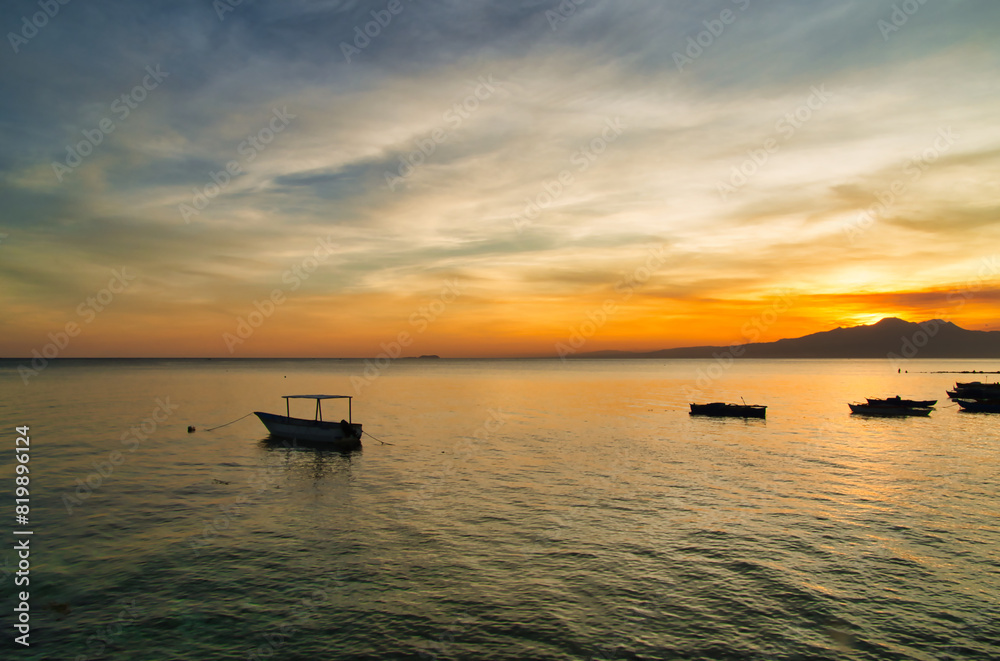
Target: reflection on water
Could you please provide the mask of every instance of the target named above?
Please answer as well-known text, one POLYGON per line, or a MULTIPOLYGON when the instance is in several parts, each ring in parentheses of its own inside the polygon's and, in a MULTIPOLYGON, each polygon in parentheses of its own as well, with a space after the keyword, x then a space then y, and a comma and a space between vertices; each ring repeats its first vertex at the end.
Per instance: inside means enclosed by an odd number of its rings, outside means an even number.
POLYGON ((300 470, 304 467, 311 467, 317 479, 329 472, 347 471, 350 467, 352 456, 361 450, 348 451, 327 449, 322 444, 287 440, 269 437, 259 442, 260 449, 280 460, 280 465, 289 470, 300 470))
POLYGON ((365 368, 354 361, 217 361, 54 364, 26 390, 10 367, 0 367, 0 415, 8 426, 31 424, 38 484, 31 498, 36 543, 31 586, 39 645, 18 658, 336 658, 541 659, 730 658, 983 659, 1000 657, 998 619, 997 418, 940 407, 927 419, 852 417, 846 402, 893 395, 941 401, 956 379, 927 370, 984 368, 960 361, 915 361, 904 375, 880 361, 745 361, 699 386, 712 361, 457 361, 395 362, 354 400, 354 419, 391 446, 365 438, 363 451, 345 454, 268 440, 265 428, 253 417, 213 432, 202 431, 279 401, 280 395, 313 392, 353 394, 349 379, 365 368), (700 388, 700 400, 767 404, 768 420, 688 416, 689 391, 700 388), (175 412, 112 466, 111 452, 125 448, 120 439, 149 415, 159 397, 177 405, 175 412))

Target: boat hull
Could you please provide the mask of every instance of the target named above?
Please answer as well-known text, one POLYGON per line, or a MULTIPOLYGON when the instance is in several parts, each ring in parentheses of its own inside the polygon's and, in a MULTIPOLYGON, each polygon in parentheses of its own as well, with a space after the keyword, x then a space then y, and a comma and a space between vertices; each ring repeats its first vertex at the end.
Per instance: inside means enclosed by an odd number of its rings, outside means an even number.
POLYGON ((989 399, 1000 399, 1000 384, 996 384, 976 382, 970 382, 966 383, 956 383, 955 389, 946 391, 949 397, 953 399, 978 400, 989 399))
POLYGON ((915 408, 932 408, 937 404, 937 400, 911 400, 894 398, 882 399, 868 398, 867 401, 869 405, 877 406, 915 408))
POLYGON ((852 413, 862 415, 886 417, 928 416, 932 409, 928 408, 915 408, 896 406, 876 406, 868 404, 849 404, 852 413))
POLYGON ((277 415, 264 412, 254 412, 273 437, 331 446, 340 449, 356 449, 361 447, 362 425, 357 423, 322 421, 311 420, 277 415))
POLYGON ((721 403, 699 404, 692 403, 690 406, 690 415, 696 415, 716 417, 758 418, 762 419, 766 417, 766 406, 752 405, 741 405, 721 403))
POLYGON ((955 400, 957 404, 961 407, 963 411, 985 413, 1000 413, 1000 403, 994 402, 984 402, 960 400, 955 400))

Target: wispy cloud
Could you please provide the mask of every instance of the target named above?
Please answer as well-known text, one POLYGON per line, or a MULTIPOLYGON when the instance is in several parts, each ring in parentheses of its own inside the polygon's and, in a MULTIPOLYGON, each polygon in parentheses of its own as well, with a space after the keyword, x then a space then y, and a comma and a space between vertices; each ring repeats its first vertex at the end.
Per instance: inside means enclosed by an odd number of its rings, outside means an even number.
MULTIPOLYGON (((932 312, 940 289, 962 280, 968 257, 997 240, 1000 202, 1000 95, 994 83, 1000 56, 994 33, 1000 6, 983 0, 926 3, 886 40, 878 23, 892 13, 892 3, 717 0, 707 3, 587 2, 554 24, 557 1, 402 2, 387 23, 385 1, 242 2, 220 20, 211 3, 194 1, 70 3, 27 43, 0 54, 0 124, 6 137, 0 160, 0 303, 19 313, 0 339, 0 354, 24 354, 114 267, 133 263, 138 279, 73 351, 113 352, 131 328, 150 325, 165 329, 126 343, 134 353, 222 354, 216 341, 228 322, 329 235, 337 248, 254 343, 264 355, 290 344, 327 355, 363 355, 447 275, 460 274, 470 284, 443 322, 422 338, 421 353, 542 352, 652 246, 669 245, 670 257, 606 330, 608 341, 667 347, 698 336, 722 341, 727 321, 782 287, 806 291, 783 330, 818 330, 846 310, 932 312), (53 165, 108 116, 116 126, 62 181, 53 175, 53 165), (718 185, 771 138, 779 145, 733 195, 719 197, 718 185), (170 73, 125 119, 111 108, 157 64, 170 73), (856 242, 843 233, 894 181, 908 184, 856 242), (345 307, 369 333, 332 331, 338 340, 324 343, 311 328, 345 307), (906 170, 944 128, 961 137, 913 179, 906 170), (511 221, 565 172, 573 177, 520 232, 511 221), (186 218, 177 209, 202 194, 233 161, 240 168, 199 213, 186 218), (244 147, 265 129, 277 108, 296 117, 261 148, 244 147), (793 119, 816 87, 832 93, 805 121, 793 119), (679 71, 674 57, 707 30, 699 56, 679 71), (369 44, 347 60, 343 49, 371 22, 369 44), (609 120, 626 126, 613 144, 598 141, 609 120)), ((19 0, 7 8, 0 24, 14 32, 37 4, 19 0)), ((983 320, 970 303, 969 324, 983 320)))

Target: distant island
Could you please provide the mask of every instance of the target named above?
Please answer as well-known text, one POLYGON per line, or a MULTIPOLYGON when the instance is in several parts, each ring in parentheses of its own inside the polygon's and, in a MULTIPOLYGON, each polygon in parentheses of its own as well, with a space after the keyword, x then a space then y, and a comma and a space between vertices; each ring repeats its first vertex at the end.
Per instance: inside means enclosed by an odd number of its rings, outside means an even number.
POLYGON ((974 331, 961 328, 950 322, 938 319, 917 323, 895 318, 885 318, 875 324, 836 329, 795 338, 763 343, 735 344, 727 346, 703 346, 666 349, 651 352, 601 351, 568 355, 566 359, 625 358, 716 358, 727 351, 734 358, 960 358, 1000 358, 1000 331, 974 331))

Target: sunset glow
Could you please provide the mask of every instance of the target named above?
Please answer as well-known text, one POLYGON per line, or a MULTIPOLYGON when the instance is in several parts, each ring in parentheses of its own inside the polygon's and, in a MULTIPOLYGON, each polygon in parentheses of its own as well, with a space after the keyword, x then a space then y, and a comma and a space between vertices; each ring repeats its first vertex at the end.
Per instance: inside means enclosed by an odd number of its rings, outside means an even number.
MULTIPOLYGON (((993 325, 1000 293, 1000 92, 997 87, 999 7, 985 2, 926 3, 898 30, 886 30, 892 3, 844 2, 586 3, 556 15, 557 3, 408 3, 362 47, 357 37, 378 5, 305 1, 239 4, 219 17, 211 3, 66 5, 39 33, 3 54, 5 152, 0 162, 0 304, 3 310, 0 356, 23 357, 67 333, 59 356, 373 356, 405 334, 404 355, 481 356, 554 356, 556 345, 578 332, 591 349, 647 350, 745 341, 748 323, 763 342, 898 316, 913 321, 942 317, 971 330, 993 325), (135 26, 153 25, 172 38, 141 40, 135 26), (733 19, 692 47, 724 9, 733 19)), ((5 23, 15 27, 36 5, 16 2, 5 23)))

